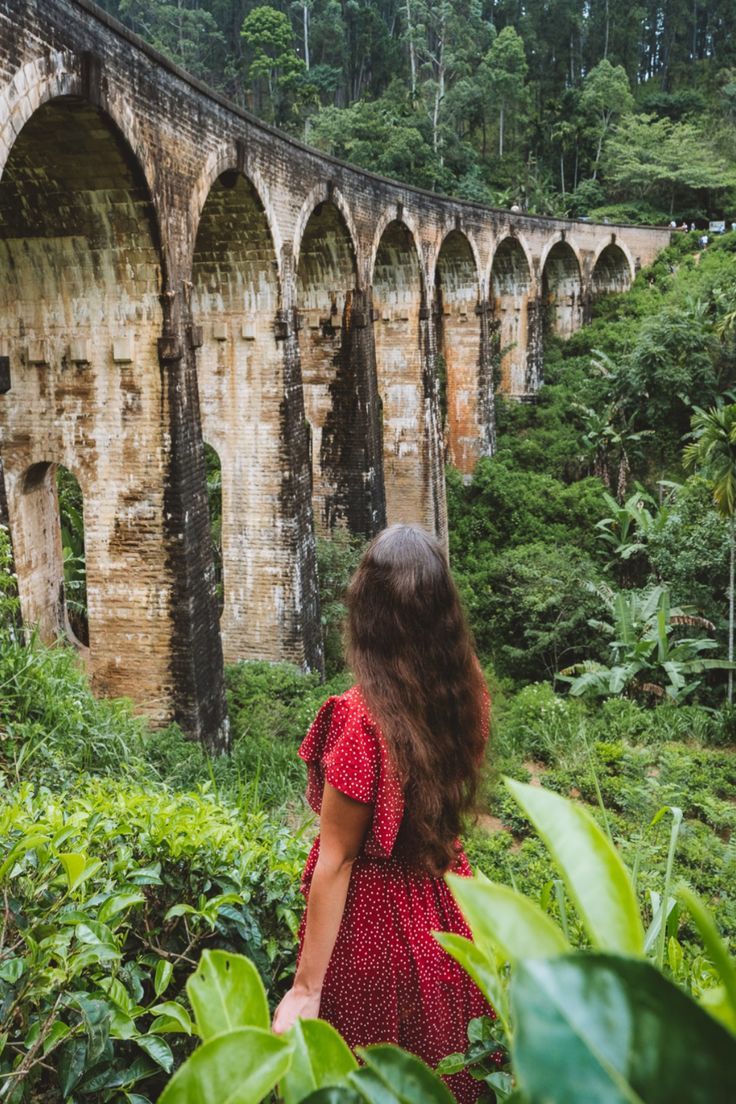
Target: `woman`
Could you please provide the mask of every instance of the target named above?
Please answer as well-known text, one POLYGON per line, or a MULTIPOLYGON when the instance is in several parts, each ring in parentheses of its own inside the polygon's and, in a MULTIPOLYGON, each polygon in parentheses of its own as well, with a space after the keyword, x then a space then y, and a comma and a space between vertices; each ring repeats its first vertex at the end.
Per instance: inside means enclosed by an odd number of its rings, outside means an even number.
MULTIPOLYGON (((478 1015, 494 1015, 475 985, 433 938, 433 930, 470 934, 442 876, 448 870, 468 876, 471 871, 458 839, 462 818, 473 806, 488 729, 488 694, 441 544, 418 527, 395 525, 379 534, 364 554, 348 589, 348 659, 358 685, 325 703, 298 751, 308 766, 307 800, 320 818, 320 834, 307 860, 302 887, 309 902, 300 932, 300 950, 294 983, 274 1014, 274 1031, 285 1032, 296 1019, 321 1016, 338 1029, 351 1047, 379 1042, 395 1042, 434 1066, 444 1055, 466 1049, 468 1020, 478 1015)), ((475 1102, 482 1088, 465 1073, 447 1079, 460 1102, 475 1102)))

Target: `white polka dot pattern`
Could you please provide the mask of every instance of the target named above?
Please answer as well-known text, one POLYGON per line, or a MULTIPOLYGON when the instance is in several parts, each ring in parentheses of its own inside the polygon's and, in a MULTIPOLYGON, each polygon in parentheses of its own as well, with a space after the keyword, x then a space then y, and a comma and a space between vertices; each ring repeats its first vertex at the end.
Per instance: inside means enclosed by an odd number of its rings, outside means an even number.
MULTIPOLYGON (((433 938, 432 931, 448 931, 471 936, 446 883, 392 854, 404 810, 403 792, 389 758, 382 734, 371 718, 357 686, 338 697, 331 697, 323 706, 298 751, 308 768, 307 800, 319 815, 325 780, 351 798, 374 806, 372 823, 361 853, 353 866, 344 915, 323 986, 320 1015, 338 1029, 352 1048, 379 1042, 391 1042, 403 1046, 433 1066, 445 1055, 465 1049, 467 1024, 472 1017, 495 1014, 472 981, 433 938)), ((483 1086, 464 1073, 446 1079, 460 1104, 475 1104, 483 1086)), ((305 867, 302 888, 307 896, 319 852, 319 837, 315 842, 305 867)), ((455 871, 466 876, 472 872, 459 844, 455 871)), ((305 920, 298 934, 301 948, 305 920)))

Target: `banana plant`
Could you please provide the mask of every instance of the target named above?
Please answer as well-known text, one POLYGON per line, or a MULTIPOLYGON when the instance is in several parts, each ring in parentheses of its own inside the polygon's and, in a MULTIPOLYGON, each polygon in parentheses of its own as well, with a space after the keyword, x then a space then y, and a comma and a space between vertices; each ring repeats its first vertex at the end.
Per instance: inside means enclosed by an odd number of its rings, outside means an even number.
POLYGON ((668 587, 656 586, 643 593, 632 591, 614 591, 607 587, 587 584, 608 606, 610 621, 591 620, 589 624, 610 636, 611 664, 586 659, 560 671, 558 678, 570 684, 570 695, 613 696, 626 693, 652 697, 656 700, 669 699, 679 705, 701 684, 698 676, 709 670, 733 670, 734 661, 705 657, 705 653, 718 647, 713 639, 705 637, 676 638, 673 630, 684 626, 713 630, 713 624, 684 607, 671 607, 668 587))
POLYGON ((630 566, 630 561, 645 554, 648 540, 662 531, 669 517, 670 511, 667 502, 660 504, 643 488, 637 484, 635 490, 621 505, 609 493, 604 493, 604 499, 610 514, 596 523, 595 527, 598 537, 611 553, 608 566, 622 576, 630 566))

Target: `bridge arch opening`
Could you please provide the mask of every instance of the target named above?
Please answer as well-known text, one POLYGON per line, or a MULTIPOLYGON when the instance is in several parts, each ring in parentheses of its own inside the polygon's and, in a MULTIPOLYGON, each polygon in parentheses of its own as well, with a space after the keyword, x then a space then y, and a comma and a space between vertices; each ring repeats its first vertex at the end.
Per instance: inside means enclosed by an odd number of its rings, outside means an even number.
POLYGON ((85 550, 93 611, 94 644, 89 657, 93 685, 99 693, 132 696, 154 720, 168 718, 172 638, 164 519, 165 469, 160 373, 157 342, 162 332, 162 258, 155 214, 143 171, 110 117, 77 96, 48 100, 28 120, 11 148, 0 183, 0 352, 10 358, 11 388, 0 401, 0 426, 22 612, 31 623, 40 607, 49 608, 51 580, 59 570, 60 540, 51 536, 42 552, 35 546, 45 523, 59 514, 51 470, 26 475, 41 454, 74 471, 85 491, 85 550))
POLYGON ((370 300, 358 286, 356 250, 343 215, 335 203, 329 200, 319 203, 308 218, 300 243, 297 271, 297 316, 305 411, 311 431, 313 513, 317 532, 325 533, 342 524, 357 535, 369 537, 385 523, 382 469, 382 440, 377 408, 375 353, 370 300))
POLYGON ((534 390, 534 382, 529 378, 528 357, 530 311, 531 273, 529 262, 523 247, 516 238, 508 237, 500 242, 495 250, 491 270, 491 301, 493 341, 498 374, 495 385, 504 395, 519 399, 527 398, 534 390))
POLYGON ((440 384, 440 405, 445 420, 449 459, 464 474, 471 475, 479 456, 482 432, 480 424, 480 380, 481 346, 480 314, 476 309, 479 302, 479 276, 475 257, 468 238, 460 230, 454 230, 445 237, 439 252, 435 270, 435 307, 437 366, 440 384))
MULTIPOLYGON (((84 528, 84 505, 82 489, 76 476, 64 466, 51 461, 32 463, 17 479, 15 502, 17 540, 26 570, 18 573, 18 584, 26 623, 36 628, 42 640, 49 645, 64 638, 79 650, 85 658, 89 658, 88 578, 84 528)), ((96 588, 93 575, 93 602, 96 588)))
POLYGON ((580 267, 576 254, 568 242, 560 241, 553 245, 547 255, 542 272, 542 294, 544 321, 544 329, 568 338, 580 326, 582 319, 582 292, 580 267))
POLYGON ((223 518, 223 478, 221 458, 217 450, 205 440, 204 451, 210 532, 210 539, 212 550, 212 559, 214 567, 214 583, 218 612, 223 617, 225 585, 222 540, 223 518))
POLYGON ((592 272, 591 285, 592 294, 594 298, 606 293, 626 291, 630 287, 632 280, 631 268, 627 257, 623 249, 615 243, 611 243, 602 250, 597 259, 592 272))
POLYGON ((375 323, 376 364, 383 423, 383 452, 387 523, 420 523, 435 529, 435 496, 433 489, 437 473, 432 472, 432 451, 429 436, 433 426, 431 416, 432 388, 425 369, 426 363, 426 302, 419 256, 413 235, 403 222, 395 220, 387 225, 378 244, 372 278, 372 295, 375 323))
MULTIPOLYGON (((284 386, 283 344, 276 331, 281 295, 273 237, 264 205, 254 184, 241 172, 227 169, 215 179, 202 207, 193 250, 191 312, 197 352, 197 376, 203 436, 220 463, 221 505, 219 535, 213 546, 223 649, 226 662, 255 658, 284 659, 285 638, 283 593, 289 594, 293 562, 289 539, 289 519, 283 518, 280 503, 284 464, 281 433, 284 386)), ((205 450, 209 490, 214 476, 214 454, 205 450)))

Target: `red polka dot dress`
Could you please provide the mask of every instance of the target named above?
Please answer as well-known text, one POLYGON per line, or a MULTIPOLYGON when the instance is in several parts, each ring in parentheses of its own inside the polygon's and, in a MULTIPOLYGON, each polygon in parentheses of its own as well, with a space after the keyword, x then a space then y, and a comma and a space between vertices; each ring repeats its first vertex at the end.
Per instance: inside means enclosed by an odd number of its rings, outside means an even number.
MULTIPOLYGON (((338 697, 331 697, 323 706, 298 751, 308 766, 307 801, 319 815, 325 780, 348 797, 373 806, 372 824, 352 871, 344 914, 322 988, 320 1015, 338 1029, 351 1048, 382 1042, 396 1043, 434 1066, 446 1055, 467 1049, 467 1024, 474 1016, 495 1015, 474 983, 432 937, 433 930, 471 935, 445 882, 392 854, 404 809, 403 791, 391 765, 383 737, 369 714, 357 686, 338 697)), ((448 1078, 448 1083, 460 1104, 475 1104, 483 1087, 465 1072, 448 1078)), ((307 897, 320 849, 317 837, 305 867, 302 889, 307 897)), ((472 872, 461 849, 453 870, 466 877, 472 872)), ((300 930, 300 954, 306 920, 300 930)))

